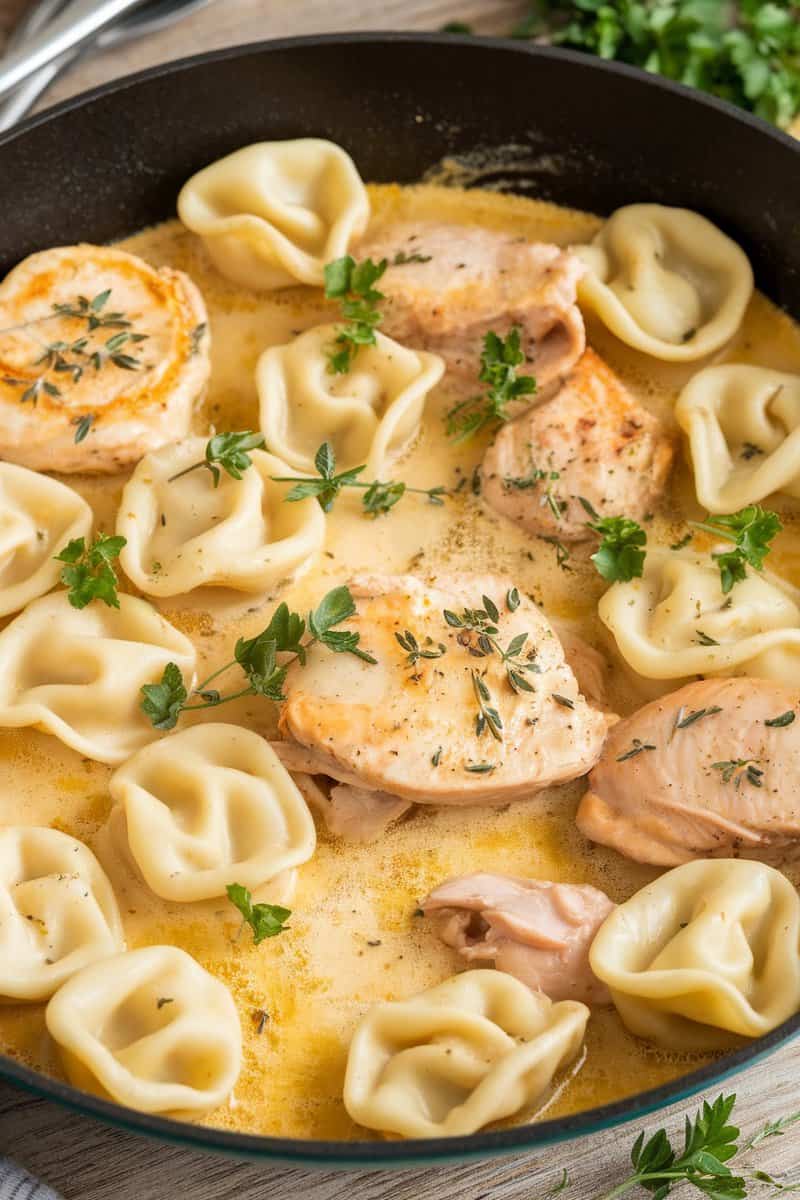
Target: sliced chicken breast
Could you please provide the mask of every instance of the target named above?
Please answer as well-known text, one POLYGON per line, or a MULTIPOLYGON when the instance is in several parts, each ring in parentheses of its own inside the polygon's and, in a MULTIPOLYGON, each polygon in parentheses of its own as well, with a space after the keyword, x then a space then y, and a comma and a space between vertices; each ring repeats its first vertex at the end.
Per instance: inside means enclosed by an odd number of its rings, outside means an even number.
POLYGON ((671 867, 698 858, 746 854, 757 857, 788 848, 800 838, 800 690, 776 682, 743 677, 706 680, 690 684, 643 707, 612 730, 578 810, 577 824, 585 836, 637 861, 671 867))
POLYGON ((193 408, 209 376, 209 342, 205 306, 198 290, 186 274, 166 268, 157 271, 137 257, 113 247, 80 245, 43 251, 26 259, 0 283, 0 457, 31 468, 59 472, 114 472, 140 459, 145 453, 187 435, 193 408))
MULTIPOLYGON (((383 792, 367 790, 336 782, 323 776, 299 772, 296 765, 298 760, 293 753, 294 747, 287 742, 272 743, 285 767, 292 772, 295 782, 311 808, 319 814, 331 834, 349 842, 366 843, 378 840, 390 826, 412 807, 410 802, 383 792)), ((313 772, 314 766, 313 755, 306 758, 306 764, 313 772)))
POLYGON ((638 521, 651 511, 666 486, 673 458, 673 446, 660 421, 633 398, 616 375, 593 350, 587 349, 554 396, 503 426, 485 454, 482 467, 482 496, 491 507, 535 535, 556 536, 563 541, 578 541, 592 535, 587 529, 588 514, 580 499, 585 499, 601 517, 623 515, 638 521))
POLYGON ((589 964, 589 949, 600 926, 616 906, 603 892, 591 886, 522 879, 487 873, 452 879, 435 889, 420 905, 426 917, 434 917, 439 936, 468 962, 493 961, 496 968, 513 975, 533 990, 541 990, 553 1000, 575 1000, 588 1004, 609 1004, 611 999, 607 988, 593 973, 589 964))
POLYGON ((529 796, 544 787, 582 776, 598 758, 608 726, 614 718, 590 707, 581 695, 558 638, 543 613, 524 596, 512 612, 505 601, 513 581, 490 576, 450 575, 425 582, 412 576, 362 576, 349 585, 359 611, 345 626, 359 632, 362 646, 378 659, 375 665, 314 645, 306 666, 289 668, 279 726, 283 738, 310 753, 305 769, 352 786, 423 804, 492 804, 529 796), (484 597, 497 609, 497 621, 464 617, 464 608, 486 611, 484 597), (424 654, 409 653, 409 632, 424 654), (511 655, 505 664, 492 642, 511 655), (489 627, 483 635, 470 626, 478 622, 489 627))
POLYGON ((433 351, 445 357, 450 368, 476 378, 484 335, 491 330, 504 337, 515 325, 520 327, 522 349, 526 358, 524 373, 535 375, 539 389, 571 368, 585 347, 584 323, 576 302, 576 286, 585 269, 578 257, 551 244, 535 243, 475 226, 423 222, 390 225, 368 235, 355 252, 359 258, 386 259, 390 265, 377 285, 386 298, 379 306, 384 314, 382 330, 404 344, 433 351))

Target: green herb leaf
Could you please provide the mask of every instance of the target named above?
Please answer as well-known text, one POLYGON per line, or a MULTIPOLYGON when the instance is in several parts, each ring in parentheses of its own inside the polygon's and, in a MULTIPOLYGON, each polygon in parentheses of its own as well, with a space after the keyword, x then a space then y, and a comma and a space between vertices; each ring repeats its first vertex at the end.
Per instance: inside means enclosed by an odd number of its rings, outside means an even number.
POLYGON ((107 536, 100 533, 91 545, 87 546, 84 538, 73 539, 54 559, 65 564, 60 575, 61 582, 68 588, 68 599, 73 608, 82 609, 94 600, 99 600, 111 607, 120 608, 117 590, 118 577, 113 566, 127 540, 120 536, 107 536))
POLYGON ((764 721, 765 726, 770 727, 782 728, 790 725, 795 721, 796 715, 795 710, 788 710, 778 716, 764 721))
POLYGON ((626 582, 642 576, 646 553, 644 548, 648 539, 645 530, 636 522, 624 517, 607 517, 589 521, 587 526, 601 537, 599 548, 591 557, 599 574, 609 582, 621 581, 626 582))
POLYGON ((253 904, 250 891, 239 883, 234 883, 227 886, 226 890, 228 898, 241 914, 244 922, 250 926, 253 934, 253 941, 257 945, 267 938, 273 937, 283 932, 287 927, 285 923, 291 915, 291 910, 278 905, 263 903, 253 904))
POLYGON ((357 263, 350 254, 326 264, 324 272, 326 298, 340 300, 345 323, 340 329, 328 357, 328 370, 332 373, 348 373, 360 346, 376 344, 376 330, 382 319, 380 312, 373 306, 386 297, 373 286, 384 273, 388 264, 386 258, 377 264, 370 259, 357 263))
POLYGON ((147 684, 141 687, 142 697, 141 708, 155 729, 166 731, 174 728, 187 697, 187 692, 180 670, 176 664, 171 662, 164 669, 161 680, 158 684, 147 684))
POLYGON ((342 489, 347 488, 364 489, 363 504, 366 513, 374 517, 389 512, 407 492, 426 495, 431 503, 441 505, 448 489, 440 485, 427 489, 410 487, 401 481, 383 482, 376 480, 368 484, 359 478, 366 469, 365 464, 335 474, 336 461, 334 447, 326 441, 319 448, 315 457, 315 465, 320 478, 286 477, 272 477, 274 482, 291 483, 295 485, 284 498, 288 502, 296 502, 309 497, 316 497, 324 512, 329 512, 342 489))
POLYGON ((750 505, 736 513, 729 515, 709 516, 705 522, 689 522, 696 528, 733 543, 735 548, 731 551, 711 553, 719 568, 721 587, 724 594, 729 593, 735 584, 745 579, 748 564, 758 571, 763 571, 764 560, 771 550, 771 542, 783 527, 778 515, 757 505, 750 505))
POLYGON ((510 419, 508 405, 519 398, 536 392, 536 379, 529 375, 518 375, 517 369, 526 360, 521 348, 520 329, 515 326, 504 339, 492 330, 485 335, 480 361, 479 381, 487 385, 487 394, 460 402, 446 414, 446 433, 458 442, 467 440, 486 428, 495 429, 510 419))
POLYGON ((219 485, 222 470, 237 481, 243 477, 244 472, 252 466, 252 459, 248 451, 265 447, 265 439, 263 434, 250 431, 239 431, 214 435, 208 442, 206 446, 204 459, 193 464, 170 477, 167 482, 172 482, 196 470, 204 468, 210 472, 215 488, 219 485))

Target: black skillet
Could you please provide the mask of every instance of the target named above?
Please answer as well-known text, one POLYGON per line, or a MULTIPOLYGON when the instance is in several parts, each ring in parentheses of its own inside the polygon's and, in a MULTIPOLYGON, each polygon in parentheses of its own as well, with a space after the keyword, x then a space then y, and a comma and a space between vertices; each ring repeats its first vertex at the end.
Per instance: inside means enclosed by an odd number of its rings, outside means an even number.
MULTIPOLYGON (((437 36, 368 34, 277 41, 203 55, 141 74, 64 104, 0 138, 0 271, 5 272, 30 252, 65 243, 111 240, 173 215, 178 190, 190 174, 214 159, 252 141, 310 135, 330 138, 350 151, 366 180, 413 182, 446 157, 514 145, 513 189, 601 214, 633 201, 657 201, 699 210, 734 237, 750 256, 760 288, 800 320, 800 144, 726 105, 631 69, 574 54, 513 43, 437 36)), ((353 1143, 295 1140, 232 1133, 141 1114, 84 1094, 0 1056, 0 1078, 117 1125, 184 1145, 249 1157, 328 1166, 390 1166, 520 1152, 620 1124, 710 1087, 783 1044, 800 1030, 798 1015, 770 1034, 681 1079, 628 1099, 573 1116, 507 1130, 451 1139, 353 1143)))

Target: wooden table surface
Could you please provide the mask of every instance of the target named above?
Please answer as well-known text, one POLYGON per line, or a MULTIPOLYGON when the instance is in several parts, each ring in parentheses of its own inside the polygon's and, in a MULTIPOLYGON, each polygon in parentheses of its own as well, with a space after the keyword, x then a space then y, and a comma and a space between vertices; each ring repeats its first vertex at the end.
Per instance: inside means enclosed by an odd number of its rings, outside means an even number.
MULTIPOLYGON (((190 1153, 105 1127, 0 1083, 0 1151, 10 1154, 70 1200, 172 1200, 189 1195, 195 1200, 287 1200, 302 1193, 306 1200, 374 1200, 391 1195, 394 1200, 450 1199, 469 1200, 542 1200, 567 1167, 571 1182, 562 1194, 565 1200, 597 1197, 629 1173, 628 1153, 637 1128, 633 1126, 527 1157, 400 1172, 326 1172, 267 1166, 190 1153)), ((320 0, 215 0, 207 7, 165 33, 85 61, 55 85, 47 103, 143 67, 207 49, 278 36, 337 30, 392 29, 434 30, 448 20, 468 20, 483 32, 505 32, 528 6, 520 0, 320 0)), ((800 1108, 800 1046, 797 1042, 742 1075, 728 1086, 738 1093, 737 1116, 748 1135, 770 1120, 800 1108)), ((747 1157, 751 1166, 789 1174, 800 1169, 800 1124, 783 1136, 769 1140, 747 1157)), ((25 5, 25 0, 0 0, 0 40, 25 5)), ((668 1113, 666 1122, 671 1131, 678 1132, 685 1105, 668 1113)))

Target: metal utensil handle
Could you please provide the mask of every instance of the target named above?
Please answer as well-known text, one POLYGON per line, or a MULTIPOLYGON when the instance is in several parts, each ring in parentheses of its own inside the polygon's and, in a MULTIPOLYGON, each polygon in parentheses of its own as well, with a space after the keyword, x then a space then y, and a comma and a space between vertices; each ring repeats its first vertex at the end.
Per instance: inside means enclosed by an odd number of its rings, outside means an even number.
POLYGON ((82 56, 83 51, 80 47, 76 47, 46 65, 30 76, 8 95, 0 100, 0 132, 5 132, 19 122, 33 107, 41 96, 60 74, 64 72, 69 66, 82 56))
POLYGON ((8 56, 22 47, 27 40, 41 29, 65 6, 66 0, 36 0, 28 5, 11 31, 4 45, 4 56, 8 56))
POLYGON ((79 45, 112 21, 137 5, 142 0, 84 0, 77 4, 70 5, 68 10, 55 17, 53 21, 16 52, 10 55, 0 63, 0 96, 4 96, 28 77, 67 51, 79 45))

